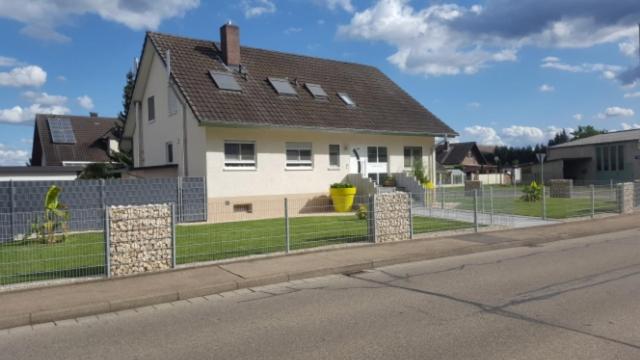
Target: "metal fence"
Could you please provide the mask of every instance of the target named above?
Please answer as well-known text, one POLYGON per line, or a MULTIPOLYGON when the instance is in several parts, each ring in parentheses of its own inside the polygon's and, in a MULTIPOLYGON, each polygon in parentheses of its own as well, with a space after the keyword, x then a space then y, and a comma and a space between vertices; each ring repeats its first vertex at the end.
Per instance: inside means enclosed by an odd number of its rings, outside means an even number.
POLYGON ((91 230, 103 222, 102 207, 116 205, 137 205, 153 203, 176 203, 178 222, 206 221, 207 201, 205 182, 203 177, 186 177, 182 178, 132 179, 86 180, 60 181, 14 181, 0 182, 0 242, 9 241, 29 228, 31 224, 18 214, 42 211, 45 195, 52 184, 62 188, 60 201, 67 206, 73 218, 83 217, 87 218, 87 213, 92 211, 92 216, 85 222, 75 222, 70 225, 72 230, 91 230))
MULTIPOLYGON (((194 214, 207 218, 207 222, 185 223, 175 220, 175 264, 182 265, 264 254, 295 252, 311 248, 373 242, 371 220, 380 210, 372 204, 372 196, 356 196, 353 207, 348 212, 337 212, 329 197, 321 196, 313 199, 293 198, 278 200, 256 200, 242 206, 232 206, 221 203, 210 208, 208 213, 194 214)), ((569 197, 561 198, 551 197, 547 191, 536 201, 523 200, 523 187, 499 186, 485 186, 475 191, 466 191, 462 188, 443 188, 407 193, 410 199, 409 214, 411 235, 415 238, 444 231, 478 231, 495 227, 523 227, 547 224, 569 218, 619 212, 618 195, 607 186, 574 187, 569 197)), ((15 223, 25 224, 10 240, 0 244, 0 285, 34 281, 106 275, 105 209, 101 208, 87 209, 72 209, 69 220, 61 228, 67 230, 64 239, 61 230, 51 239, 35 236, 33 229, 43 222, 43 212, 19 212, 0 215, 0 223, 5 224, 12 218, 15 223)))

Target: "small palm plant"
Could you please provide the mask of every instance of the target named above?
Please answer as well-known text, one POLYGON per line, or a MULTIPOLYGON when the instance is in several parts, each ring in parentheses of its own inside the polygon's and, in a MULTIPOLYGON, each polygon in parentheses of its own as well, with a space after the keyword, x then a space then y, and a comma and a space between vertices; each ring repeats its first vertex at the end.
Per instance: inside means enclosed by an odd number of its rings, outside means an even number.
POLYGON ((535 202, 541 199, 542 195, 542 187, 539 185, 534 181, 532 181, 530 185, 523 188, 522 192, 523 192, 521 199, 528 202, 535 202))
POLYGON ((56 235, 55 237, 56 232, 62 232, 61 240, 64 241, 68 230, 69 213, 66 209, 66 206, 60 202, 59 197, 62 190, 54 184, 48 190, 44 199, 44 214, 41 220, 37 219, 32 226, 32 232, 35 233, 37 240, 51 244, 57 242, 56 235))

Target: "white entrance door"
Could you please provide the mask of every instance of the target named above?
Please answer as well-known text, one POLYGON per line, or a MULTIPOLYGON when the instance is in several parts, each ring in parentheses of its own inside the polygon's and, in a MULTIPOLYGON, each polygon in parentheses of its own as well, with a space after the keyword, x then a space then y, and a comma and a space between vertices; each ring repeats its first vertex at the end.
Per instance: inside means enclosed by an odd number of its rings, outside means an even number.
POLYGON ((380 184, 383 182, 388 172, 388 158, 387 147, 381 146, 367 146, 367 171, 368 177, 380 184))

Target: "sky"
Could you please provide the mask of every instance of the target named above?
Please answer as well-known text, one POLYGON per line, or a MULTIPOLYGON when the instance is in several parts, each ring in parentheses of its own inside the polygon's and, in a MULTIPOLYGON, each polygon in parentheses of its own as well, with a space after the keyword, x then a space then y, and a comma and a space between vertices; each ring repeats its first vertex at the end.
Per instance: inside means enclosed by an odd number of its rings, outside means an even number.
POLYGON ((337 0, 76 0, 0 0, 0 165, 24 165, 30 156, 35 113, 86 114, 92 111, 104 116, 116 116, 122 109, 122 90, 127 72, 140 54, 145 32, 149 30, 218 41, 220 26, 229 20, 239 26, 242 45, 372 65, 377 67, 460 134, 456 141, 477 141, 483 144, 519 146, 545 142, 561 129, 573 130, 579 125, 590 125, 613 131, 640 127, 640 59, 638 48, 638 23, 640 19, 640 0, 489 0, 483 1, 337 0))

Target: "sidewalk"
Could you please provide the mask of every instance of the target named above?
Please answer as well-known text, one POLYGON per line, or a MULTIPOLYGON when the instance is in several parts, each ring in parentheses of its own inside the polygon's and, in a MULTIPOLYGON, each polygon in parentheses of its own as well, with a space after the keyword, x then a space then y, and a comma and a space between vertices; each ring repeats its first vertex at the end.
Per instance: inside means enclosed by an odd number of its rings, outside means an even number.
POLYGON ((527 246, 566 239, 639 228, 639 214, 557 224, 541 227, 479 233, 375 245, 370 245, 227 263, 110 280, 104 280, 0 293, 0 329, 79 317, 180 300, 233 290, 331 274, 350 272, 394 264, 512 247, 527 246))

